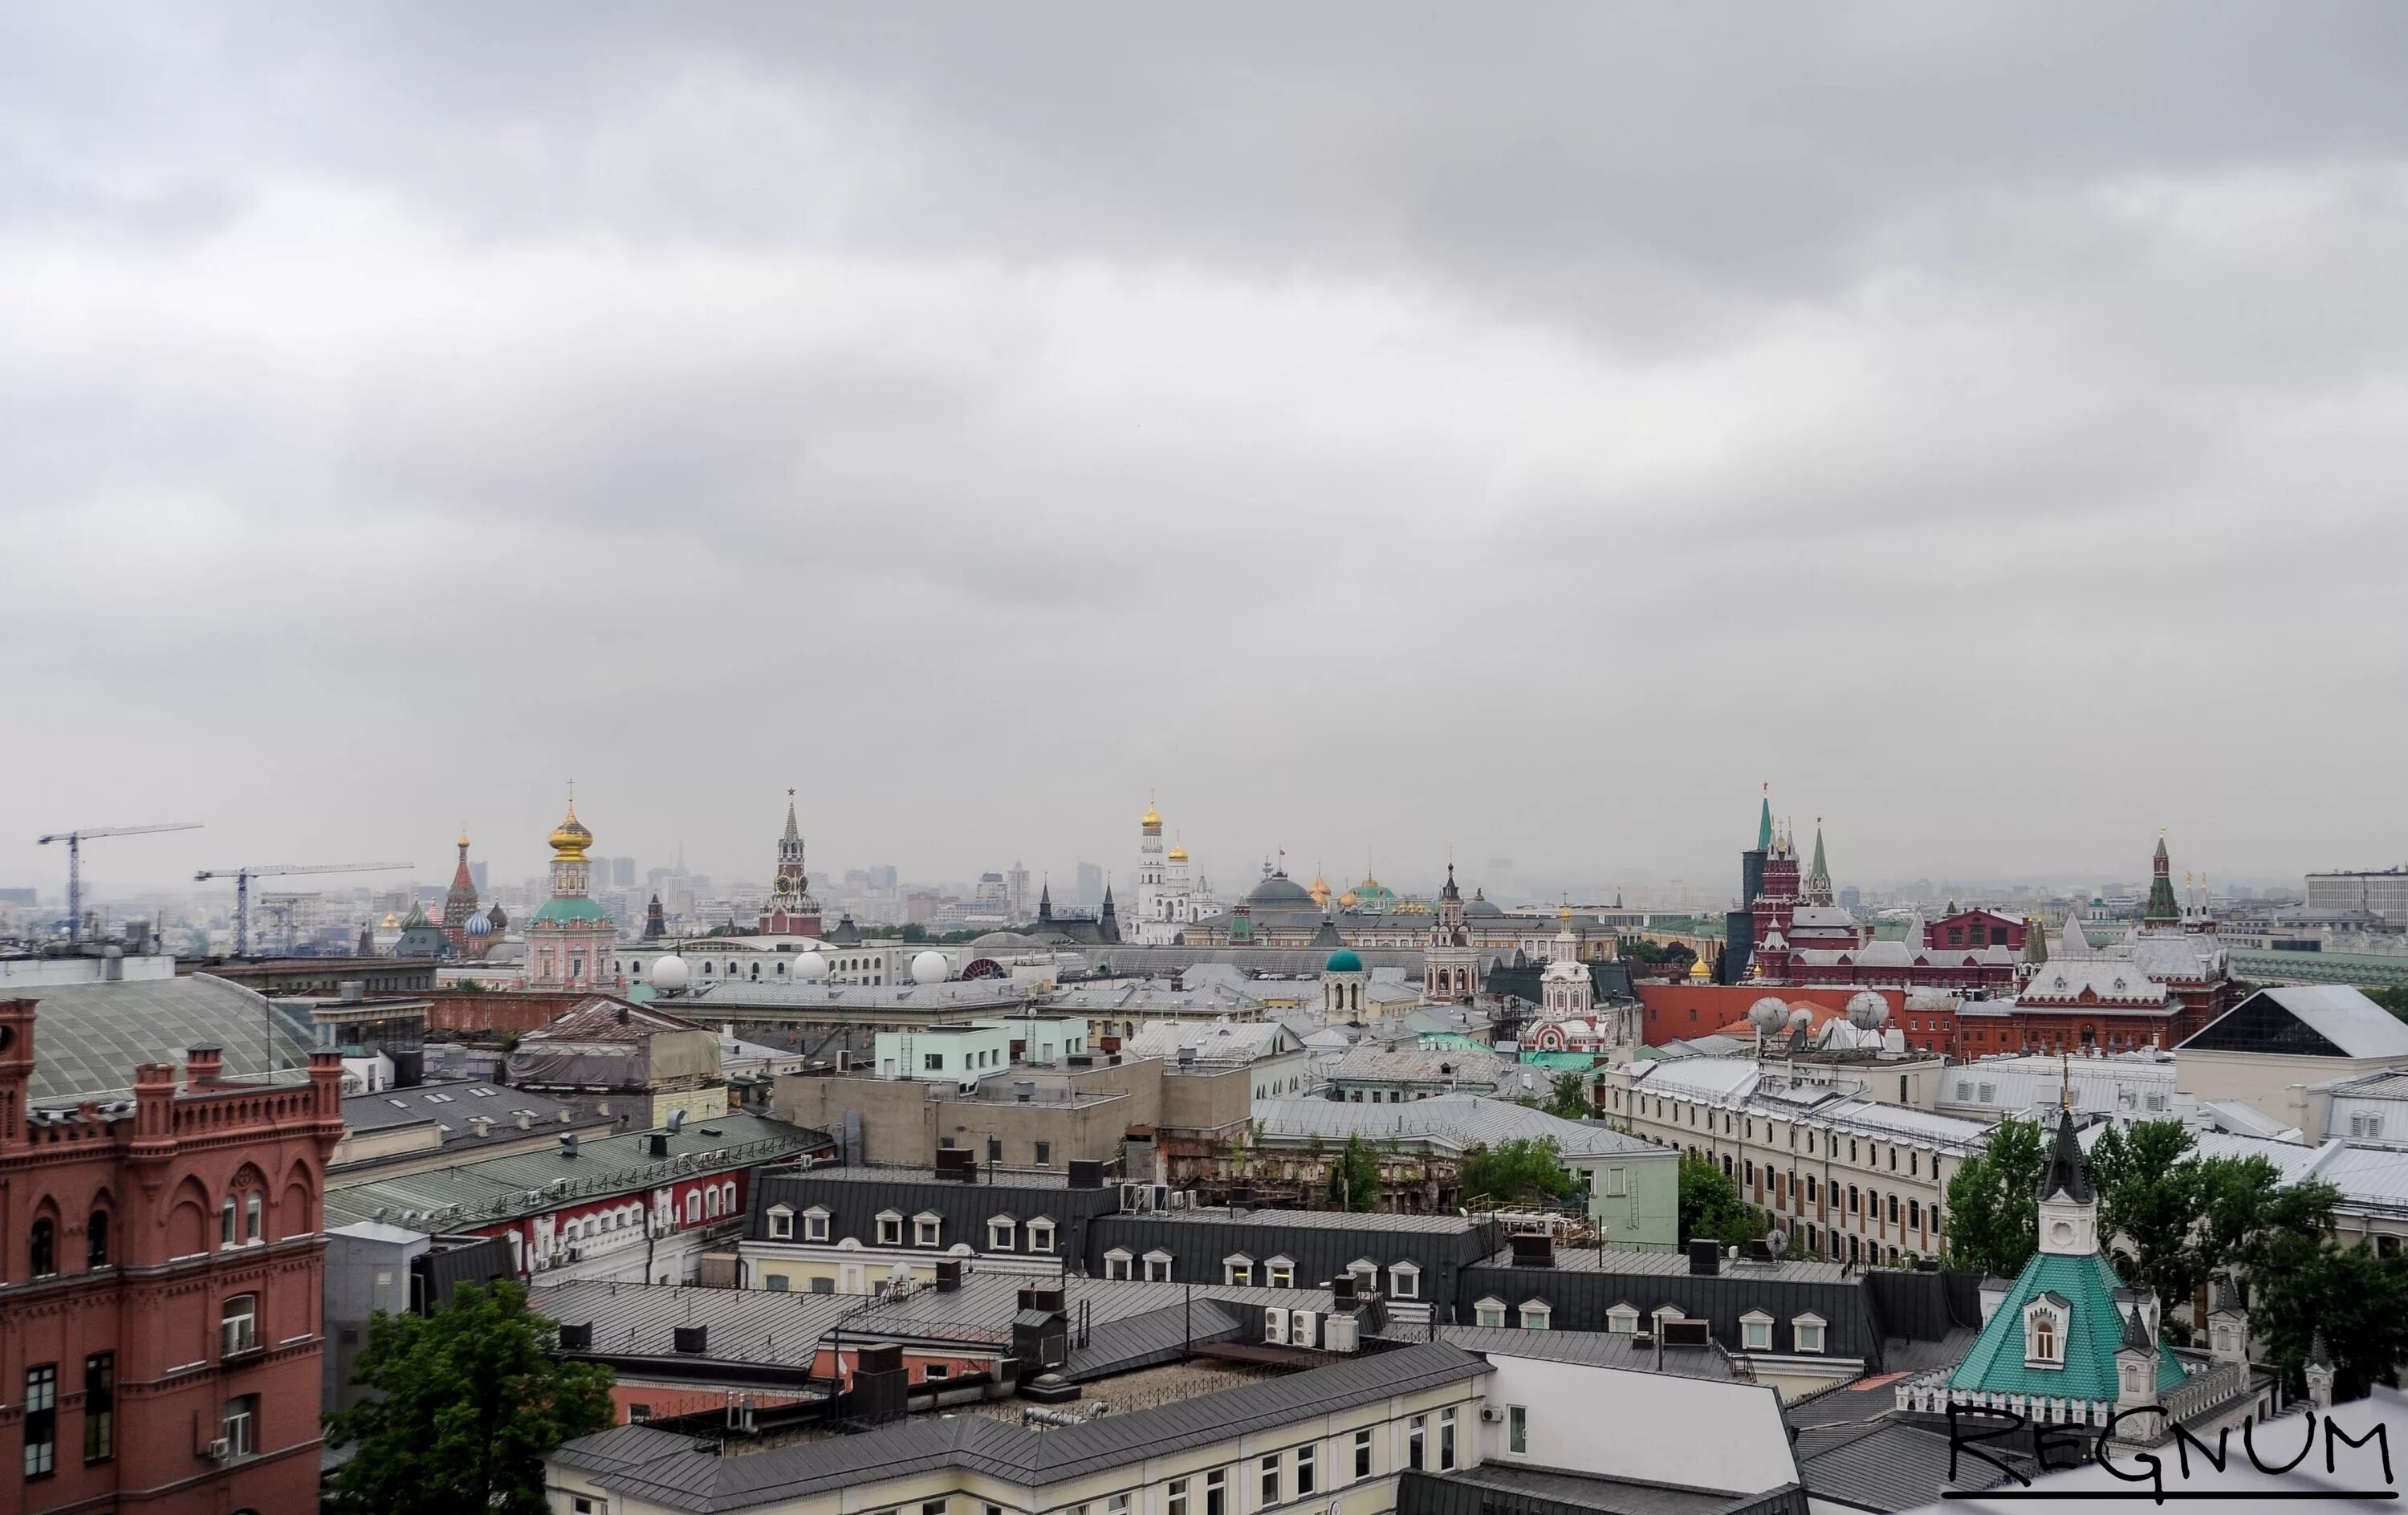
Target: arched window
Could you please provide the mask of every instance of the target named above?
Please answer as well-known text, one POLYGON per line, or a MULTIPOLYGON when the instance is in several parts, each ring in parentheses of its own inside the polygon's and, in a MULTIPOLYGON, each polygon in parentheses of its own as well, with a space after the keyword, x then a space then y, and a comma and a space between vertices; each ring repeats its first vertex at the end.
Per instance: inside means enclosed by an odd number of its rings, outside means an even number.
POLYGON ((102 1267, 109 1265, 110 1218, 109 1212, 104 1209, 95 1209, 89 1219, 87 1230, 87 1266, 92 1267, 102 1267))
POLYGON ((701 1195, 698 1191, 689 1191, 686 1199, 686 1222, 690 1224, 699 1223, 702 1218, 702 1204, 701 1195))
POLYGON ((51 1219, 45 1217, 33 1222, 30 1237, 30 1274, 36 1279, 56 1273, 55 1224, 51 1219))

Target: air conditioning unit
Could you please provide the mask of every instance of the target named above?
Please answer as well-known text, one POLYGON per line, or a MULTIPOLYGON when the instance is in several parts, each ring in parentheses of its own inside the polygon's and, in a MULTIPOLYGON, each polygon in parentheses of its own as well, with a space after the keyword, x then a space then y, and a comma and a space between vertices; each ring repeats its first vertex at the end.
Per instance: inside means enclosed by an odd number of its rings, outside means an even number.
POLYGON ((1484 1405, 1480 1413, 1481 1421, 1485 1423, 1500 1423, 1504 1418, 1502 1410, 1496 1407, 1484 1405))
POLYGON ((203 1455, 211 1460, 223 1461, 231 1455, 231 1445, 228 1438, 221 1437, 208 1442, 203 1455))

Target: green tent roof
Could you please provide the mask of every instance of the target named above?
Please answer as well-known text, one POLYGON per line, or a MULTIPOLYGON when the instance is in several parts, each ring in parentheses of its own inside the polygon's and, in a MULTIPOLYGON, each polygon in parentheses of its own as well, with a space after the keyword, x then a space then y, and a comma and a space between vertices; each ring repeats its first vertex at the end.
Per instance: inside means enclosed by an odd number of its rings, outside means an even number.
POLYGON ((609 916, 597 902, 584 896, 555 896, 545 904, 533 918, 534 922, 586 922, 611 923, 609 916))
MULTIPOLYGON (((1950 1379, 1953 1390, 2044 1395, 2113 1402, 2118 1395, 2114 1356, 2127 1329, 2114 1294, 2124 1285, 2103 1254, 2073 1256, 2036 1253, 1950 1379), (2043 1293, 2053 1293, 2068 1303, 2069 1324, 2062 1366, 2054 1368, 2027 1365, 2023 1321, 2026 1306, 2043 1293)), ((2161 1342, 2158 1348, 2158 1384, 2161 1391, 2179 1384, 2188 1376, 2181 1364, 2161 1342)))

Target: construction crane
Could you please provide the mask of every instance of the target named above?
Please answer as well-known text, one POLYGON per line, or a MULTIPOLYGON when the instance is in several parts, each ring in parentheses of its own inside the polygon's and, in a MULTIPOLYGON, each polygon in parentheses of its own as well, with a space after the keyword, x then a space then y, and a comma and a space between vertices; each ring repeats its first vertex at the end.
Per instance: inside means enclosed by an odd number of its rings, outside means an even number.
POLYGON ((278 865, 200 871, 194 875, 196 882, 229 876, 235 879, 236 890, 235 956, 242 956, 248 950, 249 885, 251 879, 279 876, 404 870, 415 865, 407 862, 329 865, 278 865))
POLYGON ((79 861, 80 845, 86 840, 121 836, 200 829, 201 822, 177 822, 118 827, 88 827, 37 837, 37 846, 62 841, 66 845, 69 858, 68 909, 70 943, 79 939, 81 922, 79 861))

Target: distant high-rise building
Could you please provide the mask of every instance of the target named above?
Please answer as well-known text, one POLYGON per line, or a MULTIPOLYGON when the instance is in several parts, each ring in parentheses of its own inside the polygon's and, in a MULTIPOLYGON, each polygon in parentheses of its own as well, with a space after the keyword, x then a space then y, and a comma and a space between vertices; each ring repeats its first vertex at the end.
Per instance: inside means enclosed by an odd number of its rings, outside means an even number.
POLYGON ((2305 878, 2306 908, 2311 910, 2364 911, 2383 916, 2388 922, 2408 921, 2408 869, 2396 867, 2381 871, 2360 870, 2306 874, 2305 878))
POLYGON ((1082 861, 1077 864, 1077 895, 1079 906, 1085 909, 1096 909, 1100 907, 1105 888, 1104 873, 1100 866, 1089 862, 1082 861))
POLYGON ((1016 859, 1013 865, 1005 874, 1006 905, 1011 919, 1016 922, 1029 919, 1033 909, 1029 886, 1030 876, 1028 870, 1016 859))
POLYGON ((624 889, 632 888, 636 881, 636 859, 630 856, 615 856, 607 860, 609 866, 609 882, 614 888, 624 889))
POLYGON ((470 864, 470 877, 476 892, 481 896, 488 893, 487 870, 488 865, 483 860, 470 864))
POLYGON ((1837 891, 1837 900, 1840 907, 1852 912, 1859 908, 1861 901, 1860 890, 1855 886, 1845 886, 1837 891))

